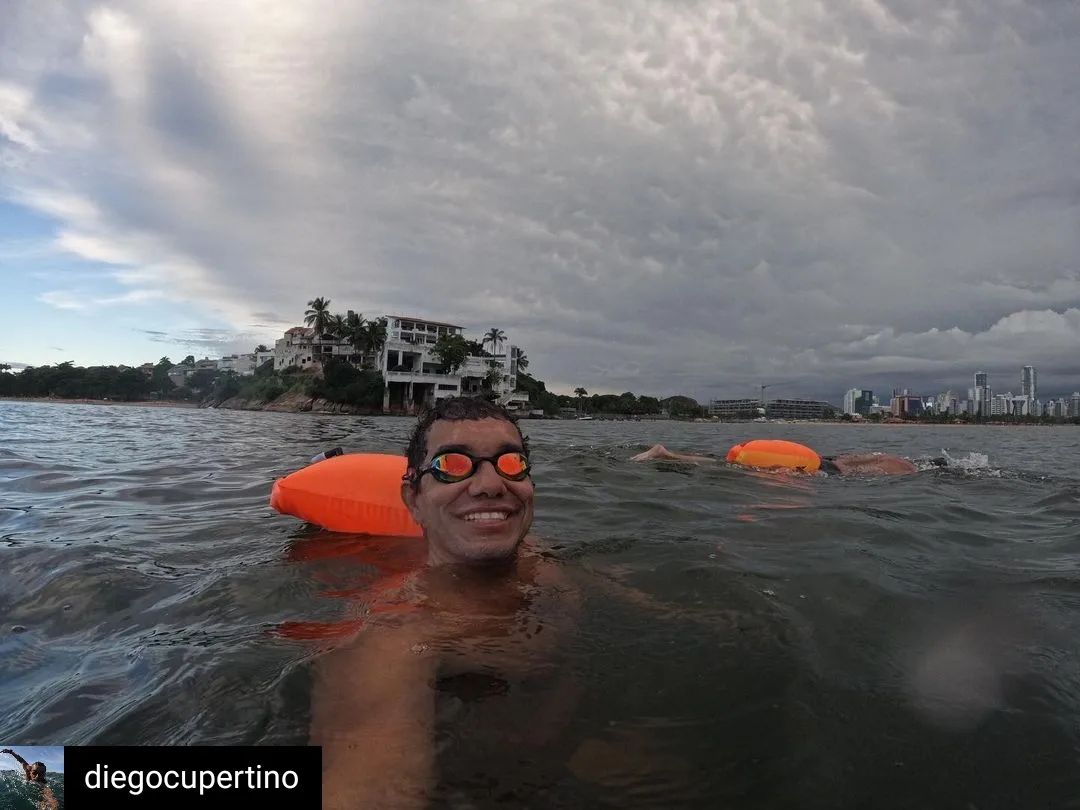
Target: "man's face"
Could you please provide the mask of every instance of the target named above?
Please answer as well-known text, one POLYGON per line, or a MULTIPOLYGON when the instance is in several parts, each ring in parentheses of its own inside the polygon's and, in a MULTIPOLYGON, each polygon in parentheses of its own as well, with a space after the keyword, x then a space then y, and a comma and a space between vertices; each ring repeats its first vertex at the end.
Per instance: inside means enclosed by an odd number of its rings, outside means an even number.
MULTIPOLYGON (((407 482, 402 489, 403 499, 416 521, 422 527, 429 546, 429 558, 432 563, 485 563, 510 558, 529 530, 533 516, 534 486, 530 478, 517 482, 502 478, 489 462, 481 462, 471 478, 455 483, 441 483, 430 474, 423 475, 418 492, 407 482)), ((428 431, 425 466, 438 454, 450 451, 464 452, 475 457, 493 457, 505 452, 521 452, 523 448, 517 428, 506 420, 487 418, 479 420, 437 420, 428 431)))

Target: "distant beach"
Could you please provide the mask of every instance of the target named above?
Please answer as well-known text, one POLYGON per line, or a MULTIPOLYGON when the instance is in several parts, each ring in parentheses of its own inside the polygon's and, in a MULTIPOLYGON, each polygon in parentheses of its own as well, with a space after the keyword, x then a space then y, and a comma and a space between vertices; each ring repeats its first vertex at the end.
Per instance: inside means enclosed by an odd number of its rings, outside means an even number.
POLYGON ((47 397, 0 397, 0 402, 33 403, 68 404, 74 404, 120 406, 140 406, 178 408, 199 408, 200 404, 192 402, 152 400, 127 401, 103 399, 47 397))

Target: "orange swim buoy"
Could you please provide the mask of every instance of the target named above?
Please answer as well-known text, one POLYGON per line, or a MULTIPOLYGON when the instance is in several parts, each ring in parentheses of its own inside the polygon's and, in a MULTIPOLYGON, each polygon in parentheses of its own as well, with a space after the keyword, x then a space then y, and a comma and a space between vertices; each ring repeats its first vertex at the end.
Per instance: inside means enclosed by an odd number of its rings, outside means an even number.
POLYGON ((807 446, 784 440, 753 440, 744 444, 737 444, 730 449, 726 457, 727 462, 746 466, 769 469, 788 469, 809 472, 816 472, 821 467, 821 458, 817 453, 807 446))
POLYGON ((294 516, 332 531, 403 537, 422 537, 422 532, 401 500, 400 487, 407 465, 405 457, 386 454, 348 454, 325 459, 295 472, 276 481, 271 492, 270 506, 280 513, 294 516))

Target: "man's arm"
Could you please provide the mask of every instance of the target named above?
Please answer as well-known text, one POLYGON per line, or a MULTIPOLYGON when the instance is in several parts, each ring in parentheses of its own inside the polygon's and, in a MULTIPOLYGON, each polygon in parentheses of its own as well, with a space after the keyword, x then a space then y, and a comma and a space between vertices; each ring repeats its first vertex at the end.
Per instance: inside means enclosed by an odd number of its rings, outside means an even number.
POLYGON ((369 626, 351 646, 327 654, 317 663, 312 708, 312 742, 323 746, 323 808, 343 810, 362 807, 395 808, 425 807, 434 779, 434 658, 425 645, 417 623, 396 627, 369 626))
POLYGON ((21 765, 23 768, 26 779, 30 779, 30 768, 29 763, 13 750, 9 749, 2 749, 0 753, 7 753, 14 757, 21 765))

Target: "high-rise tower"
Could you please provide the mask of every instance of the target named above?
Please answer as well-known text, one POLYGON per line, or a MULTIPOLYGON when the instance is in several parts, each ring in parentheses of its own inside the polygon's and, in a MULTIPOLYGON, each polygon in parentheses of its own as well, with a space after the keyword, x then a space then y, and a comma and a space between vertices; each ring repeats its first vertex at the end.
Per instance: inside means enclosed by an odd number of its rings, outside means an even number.
POLYGON ((1021 395, 1025 397, 1030 401, 1037 399, 1037 371, 1032 366, 1028 365, 1023 367, 1021 377, 1021 395))
POLYGON ((985 416, 990 415, 991 390, 988 384, 988 376, 986 372, 977 371, 974 376, 975 386, 974 394, 975 396, 975 413, 985 416))

